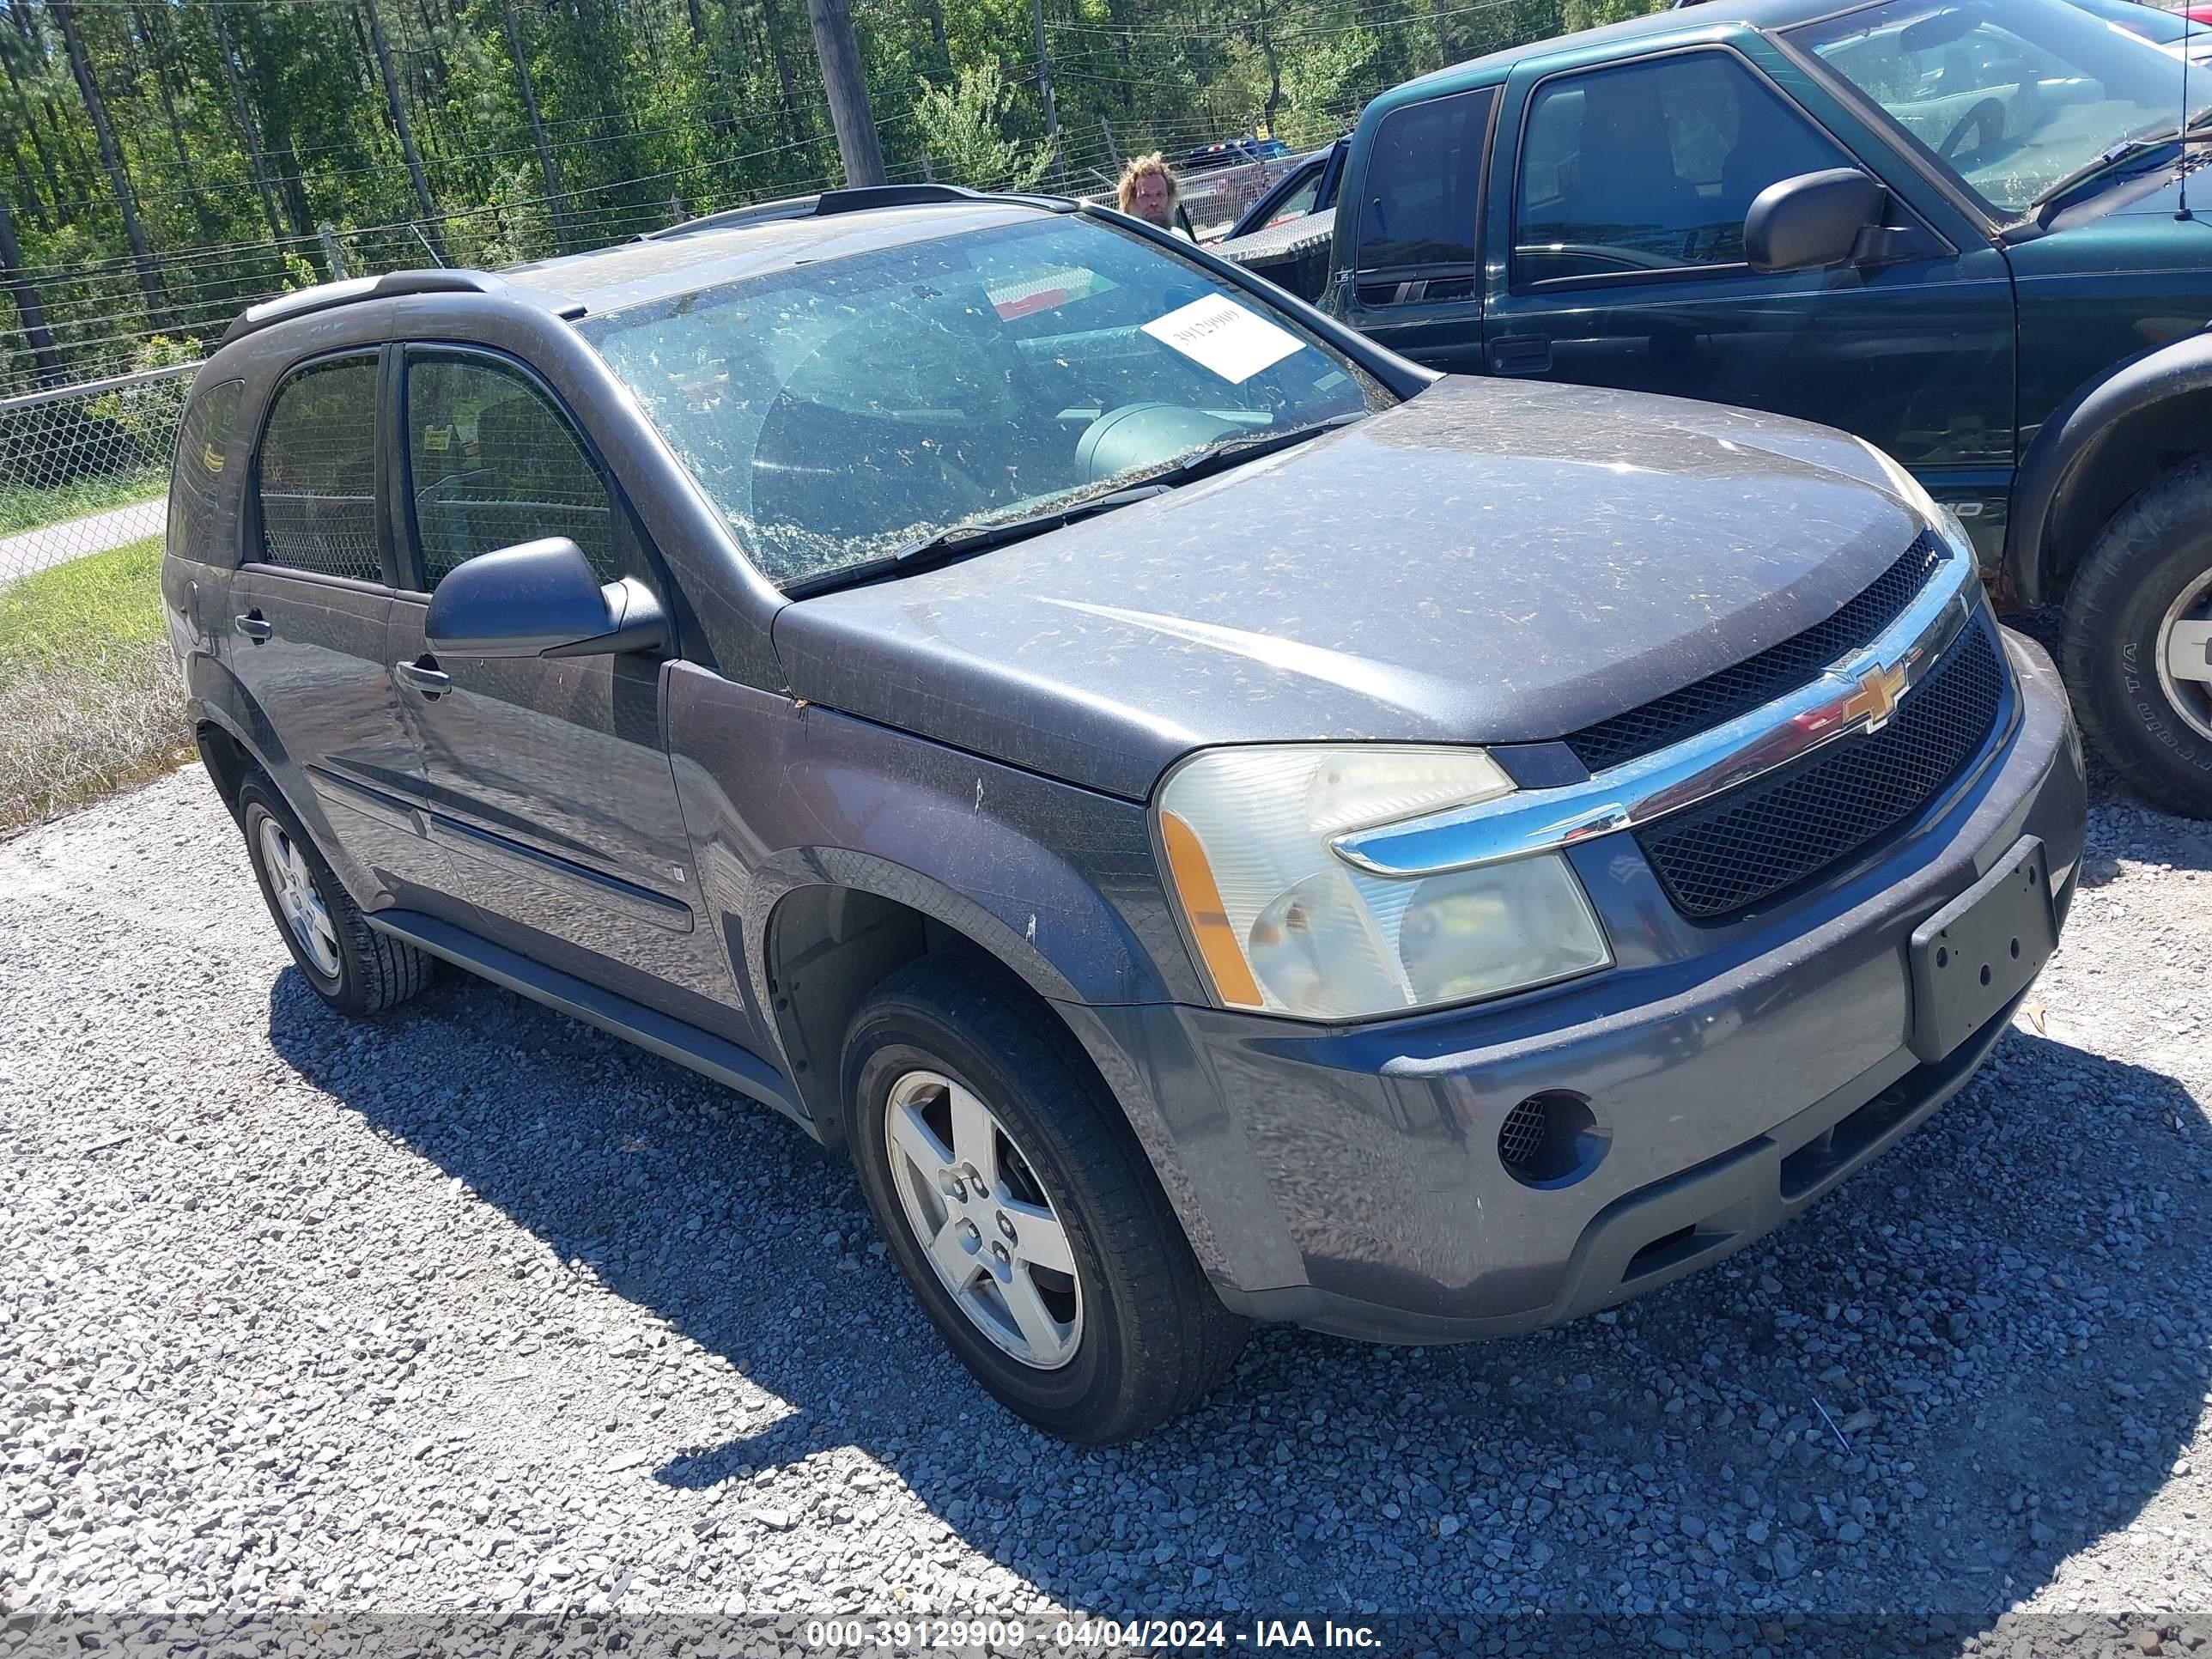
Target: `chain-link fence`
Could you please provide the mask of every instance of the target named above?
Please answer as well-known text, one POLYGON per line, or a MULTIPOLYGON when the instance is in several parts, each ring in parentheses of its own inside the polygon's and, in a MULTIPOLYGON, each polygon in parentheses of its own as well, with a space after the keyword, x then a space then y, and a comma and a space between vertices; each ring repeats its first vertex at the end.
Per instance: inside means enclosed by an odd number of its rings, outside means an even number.
POLYGON ((0 833, 164 768, 187 748, 181 684, 163 623, 158 580, 169 459, 195 364, 187 363, 0 399, 0 833))
POLYGON ((0 585, 83 557, 138 544, 161 533, 169 457, 195 364, 188 363, 0 399, 0 585))

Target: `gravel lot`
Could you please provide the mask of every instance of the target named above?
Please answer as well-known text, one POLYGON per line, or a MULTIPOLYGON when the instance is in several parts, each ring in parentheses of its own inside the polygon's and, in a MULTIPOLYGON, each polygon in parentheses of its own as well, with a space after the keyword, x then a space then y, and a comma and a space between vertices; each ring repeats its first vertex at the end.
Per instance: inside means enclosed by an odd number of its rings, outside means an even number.
MULTIPOLYGON (((503 1654, 526 1632, 610 1630, 738 1630, 822 1613, 1575 1612, 1653 1616, 1613 1627, 1676 1650, 1810 1651, 1885 1610, 1911 1613, 1911 1640, 1944 1652, 2212 1652, 2212 1249, 2211 830, 2100 792, 2084 890, 2060 956, 1990 1067, 1929 1127, 1778 1237, 1619 1313, 1522 1340, 1439 1351, 1379 1351, 1280 1330, 1258 1336, 1232 1383, 1196 1416, 1136 1449, 1081 1454, 1018 1428, 964 1379, 881 1259, 851 1173, 763 1109, 489 986, 453 977, 382 1024, 349 1024, 324 1012, 287 964, 229 821, 197 769, 0 845, 0 1576, 1 1654, 113 1642, 163 1611, 208 1628, 255 1613, 263 1650, 361 1614, 439 1616, 503 1654)), ((1521 1620, 1448 1629, 1438 1650, 1540 1651, 1561 1628, 1521 1620)))

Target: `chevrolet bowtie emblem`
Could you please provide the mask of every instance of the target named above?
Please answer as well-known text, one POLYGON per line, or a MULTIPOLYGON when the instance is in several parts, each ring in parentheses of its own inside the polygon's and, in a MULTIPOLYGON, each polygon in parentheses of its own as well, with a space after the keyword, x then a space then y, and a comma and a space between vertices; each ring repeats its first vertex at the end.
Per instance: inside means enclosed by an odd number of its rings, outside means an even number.
POLYGON ((1843 711, 1847 720, 1863 720, 1868 732, 1879 732, 1890 721, 1905 687, 1905 672, 1902 665, 1886 668, 1878 665, 1866 669, 1858 678, 1858 690, 1845 701, 1843 711))

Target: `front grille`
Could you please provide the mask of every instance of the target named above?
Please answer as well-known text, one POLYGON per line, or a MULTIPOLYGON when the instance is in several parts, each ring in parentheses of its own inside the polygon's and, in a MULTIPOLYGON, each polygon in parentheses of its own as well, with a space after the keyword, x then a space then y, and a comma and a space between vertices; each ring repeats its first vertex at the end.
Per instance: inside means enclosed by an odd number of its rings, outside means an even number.
POLYGON ((1988 739, 2002 706, 2005 678, 1991 624, 1984 616, 1958 638, 1934 673, 1904 700, 1890 724, 1876 733, 1838 740, 1746 785, 1635 832, 1637 840, 1675 908, 1694 921, 1724 921, 1819 875, 1918 815, 1988 739))
POLYGON ((1730 720, 1798 689, 1839 660, 1866 646, 1899 617, 1927 584, 1944 556, 1942 543, 1932 532, 1926 532, 1875 582, 1823 623, 1711 677, 1571 734, 1564 742, 1592 772, 1632 760, 1730 720))

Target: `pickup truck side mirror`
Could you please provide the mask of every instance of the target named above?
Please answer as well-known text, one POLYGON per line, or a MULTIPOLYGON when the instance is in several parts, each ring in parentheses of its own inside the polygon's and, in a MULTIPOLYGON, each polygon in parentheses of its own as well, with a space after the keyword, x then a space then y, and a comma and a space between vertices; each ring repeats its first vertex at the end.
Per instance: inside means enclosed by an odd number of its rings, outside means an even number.
POLYGON ((1823 269, 1852 263, 1867 254, 1861 243, 1871 233, 1879 239, 1889 196, 1885 187, 1861 170, 1843 168, 1796 176, 1770 185, 1753 201, 1745 222, 1744 241, 1747 260, 1756 272, 1772 274, 1823 269))
POLYGON ((506 547, 470 560, 452 570, 437 584, 425 618, 426 643, 434 653, 467 658, 549 658, 611 654, 653 649, 666 643, 667 617, 648 587, 632 578, 603 585, 573 538, 553 537, 506 547))

